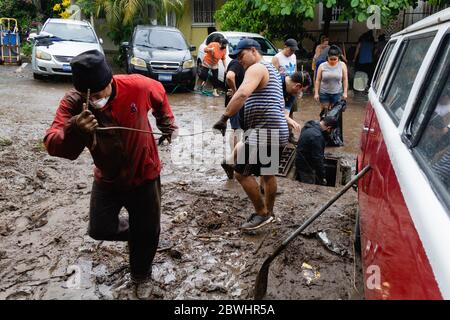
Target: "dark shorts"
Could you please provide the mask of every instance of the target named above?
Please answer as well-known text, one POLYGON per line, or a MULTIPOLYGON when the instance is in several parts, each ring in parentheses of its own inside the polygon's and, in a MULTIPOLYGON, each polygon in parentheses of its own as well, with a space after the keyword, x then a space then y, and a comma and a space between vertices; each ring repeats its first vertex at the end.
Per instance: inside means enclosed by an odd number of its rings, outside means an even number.
POLYGON ((241 129, 240 122, 239 112, 237 113, 231 117, 230 118, 230 123, 232 130, 241 129))
POLYGON ((200 65, 198 70, 198 75, 201 80, 206 81, 208 78, 209 68, 206 67, 202 65, 200 65))
POLYGON ((237 163, 234 166, 234 171, 244 176, 248 176, 252 175, 256 176, 267 175, 275 175, 279 173, 279 169, 281 156, 284 146, 272 145, 250 145, 245 143, 243 148, 238 151, 237 163))
POLYGON ((320 103, 330 103, 334 105, 336 102, 340 101, 342 95, 341 94, 341 93, 336 94, 320 93, 319 95, 319 99, 320 103))
POLYGON ((213 78, 210 79, 212 83, 214 88, 218 88, 220 85, 218 78, 218 69, 210 69, 202 65, 199 68, 199 70, 198 75, 201 80, 206 81, 208 80, 209 72, 210 70, 213 78))

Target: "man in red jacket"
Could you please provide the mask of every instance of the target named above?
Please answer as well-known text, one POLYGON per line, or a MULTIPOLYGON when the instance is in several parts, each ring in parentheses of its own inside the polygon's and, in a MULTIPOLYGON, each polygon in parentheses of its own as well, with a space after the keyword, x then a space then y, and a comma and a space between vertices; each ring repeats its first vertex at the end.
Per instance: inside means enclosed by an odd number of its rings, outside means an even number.
POLYGON ((93 50, 80 54, 71 61, 74 89, 70 90, 61 101, 52 125, 47 131, 44 140, 49 155, 75 160, 87 146, 90 151, 95 165, 90 207, 89 235, 96 240, 119 241, 128 241, 131 279, 136 288, 150 284, 152 263, 158 246, 160 230, 160 210, 161 198, 160 173, 161 167, 154 135, 141 132, 117 129, 102 131, 97 129, 103 127, 124 127, 153 132, 147 116, 150 109, 156 119, 157 125, 164 135, 160 138, 160 143, 167 139, 170 143, 172 134, 176 129, 175 120, 165 91, 161 83, 139 75, 113 75, 101 52, 93 50), (126 208, 129 214, 129 219, 118 218, 122 207, 126 208), (88 88, 91 93, 88 105, 86 103, 88 88))

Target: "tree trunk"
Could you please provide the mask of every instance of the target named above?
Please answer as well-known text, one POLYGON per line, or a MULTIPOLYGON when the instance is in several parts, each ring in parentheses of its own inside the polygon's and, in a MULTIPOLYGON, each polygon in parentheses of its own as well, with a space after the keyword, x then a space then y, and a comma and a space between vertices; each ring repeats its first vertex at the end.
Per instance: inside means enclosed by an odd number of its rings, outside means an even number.
POLYGON ((332 8, 328 8, 325 6, 324 5, 323 18, 324 23, 323 30, 323 34, 324 34, 328 37, 329 35, 330 25, 332 17, 332 8))

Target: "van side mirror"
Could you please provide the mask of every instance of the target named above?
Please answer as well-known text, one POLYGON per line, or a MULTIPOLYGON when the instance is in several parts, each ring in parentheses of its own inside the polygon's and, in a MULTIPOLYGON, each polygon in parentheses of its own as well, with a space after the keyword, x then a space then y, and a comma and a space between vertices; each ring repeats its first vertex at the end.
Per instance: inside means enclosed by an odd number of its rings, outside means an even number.
POLYGON ((104 42, 102 38, 99 38, 99 41, 100 45, 103 45, 104 42))
POLYGON ((123 49, 128 50, 130 47, 129 42, 124 42, 122 43, 121 43, 120 47, 123 49))
POLYGON ((190 52, 196 51, 196 46, 190 46, 189 50, 192 51, 190 52))

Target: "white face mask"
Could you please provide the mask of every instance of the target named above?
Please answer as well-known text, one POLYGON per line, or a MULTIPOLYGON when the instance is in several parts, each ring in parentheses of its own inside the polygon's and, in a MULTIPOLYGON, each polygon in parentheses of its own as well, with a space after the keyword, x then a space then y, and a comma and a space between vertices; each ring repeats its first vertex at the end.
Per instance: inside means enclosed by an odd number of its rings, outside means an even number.
POLYGON ((93 106, 97 109, 102 109, 107 103, 110 97, 108 96, 109 97, 105 97, 101 99, 97 100, 93 102, 93 106))

